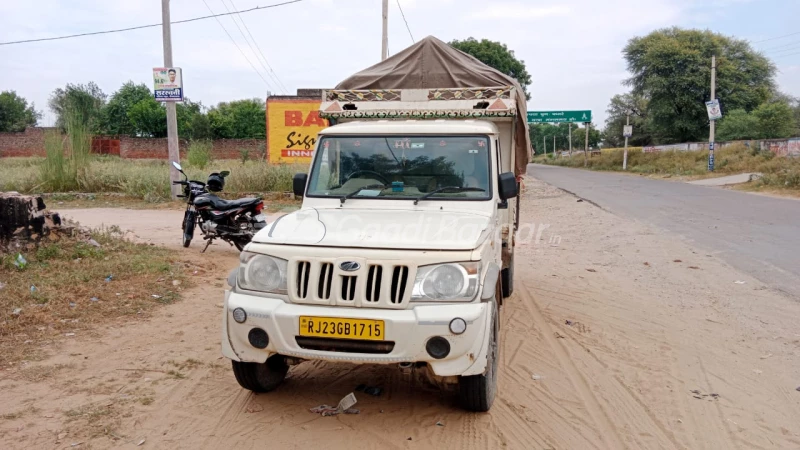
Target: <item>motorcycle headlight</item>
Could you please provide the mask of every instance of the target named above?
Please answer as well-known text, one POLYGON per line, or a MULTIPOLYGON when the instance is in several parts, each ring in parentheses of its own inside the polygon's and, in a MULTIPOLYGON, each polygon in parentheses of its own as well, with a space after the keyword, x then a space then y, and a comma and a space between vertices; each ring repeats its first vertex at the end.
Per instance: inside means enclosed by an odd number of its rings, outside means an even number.
POLYGON ((238 283, 243 289, 281 294, 287 294, 287 260, 265 255, 261 255, 247 252, 242 252, 240 258, 241 264, 238 274, 238 283))
POLYGON ((466 263, 452 263, 419 267, 412 292, 412 301, 470 301, 474 299, 478 291, 479 282, 480 266, 479 262, 468 262, 466 263))

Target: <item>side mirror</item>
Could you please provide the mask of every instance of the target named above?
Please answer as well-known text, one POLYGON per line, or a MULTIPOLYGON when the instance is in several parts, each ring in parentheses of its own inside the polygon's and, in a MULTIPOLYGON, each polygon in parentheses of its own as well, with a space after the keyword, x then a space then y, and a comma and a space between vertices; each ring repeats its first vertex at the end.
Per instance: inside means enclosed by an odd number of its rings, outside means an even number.
POLYGON ((307 182, 308 175, 305 173, 298 173, 293 176, 293 192, 295 196, 303 197, 304 195, 305 189, 307 182))
POLYGON ((181 172, 183 172, 182 167, 178 162, 174 161, 172 161, 172 164, 174 168, 181 172))
POLYGON ((502 200, 505 200, 516 197, 518 194, 518 187, 515 175, 511 172, 507 172, 499 174, 498 183, 498 187, 499 195, 502 200))
POLYGON ((220 174, 221 177, 224 178, 230 175, 230 171, 221 171, 220 174))

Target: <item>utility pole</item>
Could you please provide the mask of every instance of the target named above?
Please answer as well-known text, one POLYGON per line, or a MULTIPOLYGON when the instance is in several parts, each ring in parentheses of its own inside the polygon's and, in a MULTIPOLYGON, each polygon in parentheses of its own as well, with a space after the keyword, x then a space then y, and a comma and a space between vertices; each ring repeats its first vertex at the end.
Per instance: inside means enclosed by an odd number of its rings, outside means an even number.
POLYGON ((558 157, 556 147, 556 137, 554 134, 553 138, 554 146, 553 144, 554 156, 557 157, 558 157))
MULTIPOLYGON (((172 166, 171 162, 180 162, 177 124, 176 115, 176 105, 174 101, 167 101, 165 107, 166 107, 168 140, 168 156, 170 163, 170 178, 171 182, 180 180, 179 172, 172 166)), ((170 9, 169 0, 162 0, 162 29, 164 60, 165 67, 169 68, 173 67, 170 20, 170 9)), ((175 200, 180 193, 180 186, 171 183, 171 189, 172 199, 175 200)))
MULTIPOLYGON (((628 148, 628 138, 627 133, 624 138, 625 140, 624 149, 623 166, 623 170, 626 170, 627 166, 628 148)), ((626 126, 629 126, 630 110, 629 108, 627 111, 626 109, 626 126)))
POLYGON ((547 137, 543 136, 543 141, 544 155, 546 156, 547 152, 546 154, 546 138, 547 137))
MULTIPOLYGON (((714 156, 715 134, 715 120, 710 120, 709 150, 708 171, 714 171, 714 156)), ((716 99, 715 94, 716 68, 716 62, 715 55, 712 55, 711 80, 711 96, 710 100, 713 101, 716 99)))
POLYGON ((588 150, 589 130, 590 123, 586 122, 588 123, 584 123, 585 127, 585 138, 584 159, 584 166, 585 168, 588 164, 587 154, 588 150))
POLYGON ((388 0, 382 0, 382 54, 381 61, 387 59, 388 55, 388 0))
POLYGON ((569 122, 568 126, 569 130, 569 138, 568 136, 569 144, 569 152, 570 158, 572 155, 572 150, 571 131, 571 126, 572 122, 569 122))

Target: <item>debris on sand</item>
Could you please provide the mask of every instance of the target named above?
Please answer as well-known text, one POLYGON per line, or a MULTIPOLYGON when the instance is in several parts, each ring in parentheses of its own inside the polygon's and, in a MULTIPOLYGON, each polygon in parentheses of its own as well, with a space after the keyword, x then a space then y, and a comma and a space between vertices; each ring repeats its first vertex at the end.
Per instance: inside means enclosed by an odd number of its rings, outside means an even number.
POLYGON ((332 416, 340 414, 359 414, 360 410, 352 408, 357 402, 357 400, 353 392, 341 399, 336 408, 328 405, 321 405, 311 409, 310 412, 319 414, 323 416, 332 416))

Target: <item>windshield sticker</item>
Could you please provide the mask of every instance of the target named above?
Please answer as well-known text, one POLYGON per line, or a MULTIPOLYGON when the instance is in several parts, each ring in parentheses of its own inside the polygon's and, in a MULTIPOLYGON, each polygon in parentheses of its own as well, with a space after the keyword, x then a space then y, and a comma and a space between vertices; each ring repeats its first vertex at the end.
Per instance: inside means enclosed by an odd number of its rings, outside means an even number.
POLYGON ((479 150, 475 149, 472 149, 468 150, 468 153, 473 154, 478 154, 479 152, 479 150))
POLYGON ((361 196, 370 197, 377 197, 381 194, 382 190, 368 190, 364 189, 359 192, 360 197, 361 196))
POLYGON ((354 146, 356 147, 360 147, 361 146, 361 142, 357 140, 354 142, 354 146))
POLYGON ((485 147, 486 144, 484 140, 480 140, 479 142, 478 140, 478 146, 481 147, 485 147))
POLYGON ((440 141, 439 145, 440 147, 444 147, 448 145, 447 144, 443 139, 442 141, 440 141))
POLYGON ((401 149, 410 148, 410 140, 406 138, 407 139, 396 140, 394 145, 396 149, 401 149))
POLYGON ((421 149, 425 148, 425 143, 411 143, 411 147, 409 148, 416 149, 421 149))

